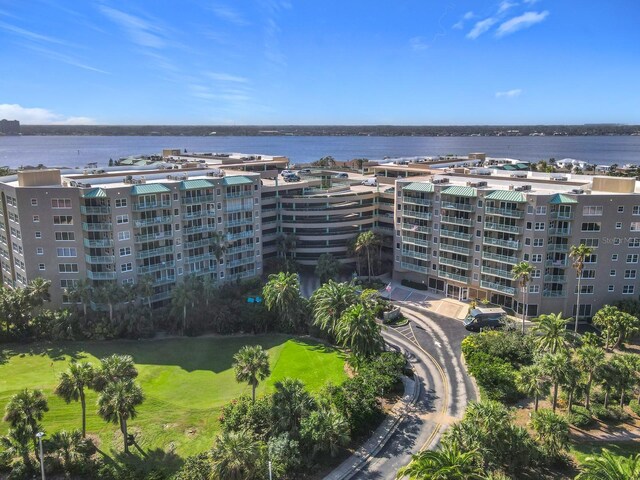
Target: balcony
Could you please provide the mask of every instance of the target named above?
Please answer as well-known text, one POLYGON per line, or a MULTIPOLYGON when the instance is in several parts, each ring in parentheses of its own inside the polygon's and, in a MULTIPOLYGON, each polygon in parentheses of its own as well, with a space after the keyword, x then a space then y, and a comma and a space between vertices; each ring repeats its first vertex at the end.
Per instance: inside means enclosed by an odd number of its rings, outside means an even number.
POLYGON ((249 197, 253 195, 253 191, 251 190, 246 190, 248 191, 233 192, 229 192, 225 193, 225 197, 228 198, 234 198, 249 197))
POLYGON ((135 243, 141 243, 150 242, 163 239, 172 238, 172 231, 163 231, 159 232, 148 234, 135 235, 135 243))
POLYGON ((257 246, 253 244, 248 244, 250 245, 244 245, 233 247, 227 248, 226 253, 230 255, 233 254, 240 253, 248 251, 252 251, 256 249, 258 247, 257 246))
POLYGON ((469 277, 456 274, 450 272, 442 271, 438 271, 438 277, 440 278, 444 278, 453 280, 461 283, 465 283, 465 284, 469 282, 469 277))
POLYGON ((80 206, 80 210, 82 214, 89 215, 109 215, 111 212, 111 206, 80 206))
POLYGON ((152 303, 169 299, 173 296, 171 291, 165 291, 167 292, 162 292, 154 294, 150 298, 151 303, 152 303))
POLYGON ((548 267, 557 267, 562 268, 567 266, 568 262, 566 258, 564 259, 546 260, 545 265, 548 267))
POLYGON ((214 202, 215 198, 213 194, 209 194, 211 195, 189 196, 183 196, 182 199, 182 203, 187 204, 193 204, 209 202, 214 202))
POLYGON ((214 273, 217 271, 217 267, 212 265, 207 265, 203 267, 202 265, 198 264, 194 264, 189 266, 188 274, 197 276, 214 273))
POLYGON ((84 231, 94 232, 98 232, 111 231, 112 229, 112 223, 108 222, 102 223, 91 223, 83 222, 82 227, 84 231))
POLYGON ((456 253, 464 255, 470 255, 471 251, 469 248, 462 247, 454 245, 452 245, 444 243, 440 243, 439 246, 439 250, 445 252, 449 252, 456 253))
POLYGON ((200 210, 198 211, 190 212, 182 214, 182 219, 186 220, 200 218, 206 217, 208 215, 208 211, 206 210, 200 210))
POLYGON ((170 284, 174 283, 176 280, 176 276, 174 275, 165 275, 167 276, 162 276, 158 278, 154 278, 153 281, 153 285, 156 286, 170 284))
POLYGON ((243 219, 239 219, 227 221, 226 224, 227 227, 240 226, 249 225, 253 223, 254 219, 252 218, 247 218, 243 219))
POLYGON ((85 255, 85 259, 87 263, 92 264, 113 264, 115 260, 115 256, 95 256, 85 255))
POLYGON ((171 268, 174 268, 176 262, 172 261, 165 261, 167 262, 162 262, 155 264, 143 266, 139 266, 137 269, 137 274, 142 275, 159 271, 171 268))
POLYGON ((566 282, 567 276, 565 275, 546 275, 544 276, 544 280, 545 282, 556 283, 562 283, 566 282))
POLYGON ((106 272, 99 272, 87 271, 87 277, 92 280, 115 280, 116 278, 116 272, 112 271, 106 272))
POLYGON ((549 244, 547 247, 547 251, 552 252, 566 252, 570 249, 568 244, 549 244))
POLYGON ((475 209, 475 205, 459 203, 453 202, 441 201, 441 208, 447 209, 451 209, 469 212, 473 212, 475 209))
POLYGON ((474 220, 465 218, 452 216, 442 216, 441 219, 441 223, 446 223, 459 225, 466 226, 473 226, 473 221, 474 220))
POLYGON ((562 290, 543 290, 543 296, 546 297, 552 297, 559 298, 566 297, 566 291, 562 290))
POLYGON ((216 226, 213 224, 203 224, 205 225, 200 225, 188 227, 183 228, 183 234, 186 235, 200 233, 212 232, 216 231, 216 226))
POLYGON ((520 262, 517 257, 497 254, 486 252, 482 252, 482 259, 491 260, 503 263, 506 263, 514 265, 520 262))
POLYGON ((411 263, 401 262, 400 266, 404 269, 409 270, 416 272, 423 273, 428 273, 429 270, 427 266, 423 266, 411 263))
POLYGON ((481 280, 480 285, 483 288, 496 291, 507 294, 512 296, 516 294, 516 288, 507 286, 492 282, 481 280))
POLYGON ((115 242, 111 239, 97 239, 99 240, 84 239, 83 242, 85 247, 92 248, 112 248, 115 242))
POLYGON ((427 234, 431 234, 432 230, 431 227, 427 227, 409 224, 410 223, 402 223, 401 226, 403 230, 413 231, 427 234))
POLYGON ((245 205, 243 204, 244 205, 231 206, 227 205, 226 211, 227 213, 231 213, 243 211, 253 211, 254 205, 252 204, 245 205))
POLYGON ((402 254, 403 256, 407 256, 413 258, 417 258, 427 260, 431 259, 428 253, 419 252, 414 250, 404 249, 402 249, 402 254))
POLYGON ((138 251, 136 254, 136 259, 140 259, 151 258, 149 257, 164 255, 173 253, 174 246, 165 246, 162 247, 144 250, 138 251))
POLYGON ((485 213, 489 215, 493 215, 519 219, 524 218, 524 211, 513 209, 500 208, 490 207, 485 207, 485 213))
POLYGON ((481 273, 511 280, 513 279, 513 275, 511 271, 483 266, 481 268, 481 273))
POLYGON ((467 241, 471 241, 472 239, 472 234, 464 233, 445 229, 440 228, 440 236, 442 237, 453 238, 462 240, 467 241))
POLYGON ((484 227, 486 230, 490 230, 509 233, 518 234, 522 234, 522 227, 492 222, 485 222, 484 227))
POLYGON ((414 204, 426 206, 431 206, 433 201, 429 200, 420 198, 415 198, 408 196, 403 196, 402 198, 402 202, 405 203, 410 204, 414 204))
POLYGON ((155 209, 160 208, 166 208, 171 207, 171 200, 161 200, 163 201, 150 202, 134 203, 132 207, 133 211, 143 211, 155 209))
POLYGON ((432 218, 432 214, 427 212, 422 212, 411 210, 406 210, 406 209, 402 211, 402 215, 405 217, 410 217, 423 219, 427 220, 431 220, 432 218))
POLYGON ((554 212, 550 212, 550 218, 554 219, 563 220, 569 220, 573 219, 573 213, 569 211, 568 212, 564 211, 552 211, 554 212))
POLYGON ((251 256, 249 257, 245 257, 245 258, 228 261, 226 264, 227 268, 231 268, 243 265, 245 265, 253 263, 256 261, 255 256, 251 256))
POLYGON ((430 241, 413 237, 403 236, 401 238, 403 244, 407 244, 418 245, 422 246, 429 247, 431 243, 430 241))
POLYGON ((227 238, 229 242, 230 241, 246 238, 254 237, 254 233, 253 229, 248 231, 232 234, 228 234, 227 238))
POLYGON ((168 215, 164 216, 160 216, 143 219, 135 220, 134 224, 136 228, 141 228, 161 224, 170 224, 172 221, 172 217, 168 215))
POLYGON ((482 243, 485 245, 498 246, 502 247, 516 250, 520 249, 520 241, 509 240, 497 239, 489 237, 483 237, 482 243))
POLYGON ((214 260, 216 258, 214 254, 212 253, 206 252, 208 253, 205 253, 193 256, 185 256, 185 262, 188 263, 195 263, 197 262, 214 260))
POLYGON ((457 260, 450 259, 446 257, 439 257, 438 261, 440 265, 445 265, 467 270, 471 267, 470 263, 457 260))
POLYGON ((211 243, 215 240, 212 238, 204 238, 206 239, 202 239, 194 241, 185 242, 183 243, 183 247, 185 250, 202 247, 208 247, 213 244, 211 243))
POLYGON ((256 276, 256 271, 255 269, 251 269, 246 271, 228 275, 228 278, 232 280, 236 279, 240 279, 253 277, 256 276))
POLYGON ((563 236, 568 236, 571 234, 570 229, 569 227, 563 227, 559 228, 549 228, 548 232, 550 234, 548 235, 563 236))

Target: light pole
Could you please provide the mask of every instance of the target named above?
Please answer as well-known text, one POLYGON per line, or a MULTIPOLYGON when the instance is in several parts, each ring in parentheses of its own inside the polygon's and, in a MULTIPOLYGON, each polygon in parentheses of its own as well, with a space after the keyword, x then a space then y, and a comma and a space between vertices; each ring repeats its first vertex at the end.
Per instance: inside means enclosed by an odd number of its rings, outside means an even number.
POLYGON ((272 463, 269 459, 268 465, 269 469, 269 480, 272 480, 272 463))
POLYGON ((37 432, 36 435, 39 444, 40 460, 41 472, 42 480, 45 480, 44 459, 43 452, 42 437, 44 436, 44 432, 37 432))

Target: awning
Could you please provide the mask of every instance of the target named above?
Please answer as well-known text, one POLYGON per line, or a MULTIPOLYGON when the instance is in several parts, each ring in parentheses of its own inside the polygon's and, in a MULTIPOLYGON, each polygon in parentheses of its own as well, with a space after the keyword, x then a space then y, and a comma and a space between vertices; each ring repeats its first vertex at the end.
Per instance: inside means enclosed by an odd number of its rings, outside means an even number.
POLYGON ((477 197, 477 189, 472 187, 460 186, 453 186, 446 189, 441 192, 442 195, 447 195, 463 197, 477 197))
POLYGON ((204 179, 196 179, 192 180, 181 181, 180 186, 180 190, 206 189, 210 189, 213 188, 213 184, 208 181, 204 179))
POLYGON ((525 196, 520 192, 508 190, 496 190, 487 195, 485 199, 492 200, 505 201, 510 202, 525 203, 526 201, 525 196))
POLYGON ((153 184, 148 184, 136 185, 132 187, 131 194, 134 195, 141 195, 150 194, 163 193, 170 192, 170 189, 162 184, 155 183, 153 184))
POLYGON ((410 182, 412 183, 405 184, 402 188, 403 191, 428 192, 434 192, 434 184, 427 182, 410 182))
POLYGON ((562 194, 555 194, 550 200, 549 204, 578 204, 577 200, 562 194))
POLYGON ((225 176, 223 182, 225 186, 239 185, 252 184, 253 182, 252 180, 244 176, 239 175, 241 176, 225 176))

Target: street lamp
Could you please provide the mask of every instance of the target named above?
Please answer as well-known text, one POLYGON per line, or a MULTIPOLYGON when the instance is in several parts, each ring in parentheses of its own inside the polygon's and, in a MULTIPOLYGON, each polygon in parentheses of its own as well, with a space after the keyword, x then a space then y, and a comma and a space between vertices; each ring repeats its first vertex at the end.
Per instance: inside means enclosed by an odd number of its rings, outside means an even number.
POLYGON ((272 480, 272 463, 269 459, 268 465, 269 471, 269 480, 272 480))
POLYGON ((41 472, 42 480, 45 480, 44 459, 43 452, 42 437, 45 435, 44 432, 39 431, 41 432, 36 433, 36 436, 38 440, 39 445, 40 459, 41 472))

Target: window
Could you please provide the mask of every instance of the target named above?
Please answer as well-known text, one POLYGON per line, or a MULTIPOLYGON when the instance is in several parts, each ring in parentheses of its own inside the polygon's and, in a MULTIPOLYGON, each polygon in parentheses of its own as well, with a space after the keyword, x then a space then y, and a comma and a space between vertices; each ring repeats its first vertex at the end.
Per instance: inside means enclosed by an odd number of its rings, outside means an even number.
POLYGON ((474 259, 474 266, 479 266, 480 264, 480 263, 479 259, 474 259))
POLYGON ((42 237, 42 235, 40 231, 36 231, 35 234, 35 238, 37 239, 41 239, 42 237))
POLYGON ((480 245, 476 245, 474 246, 475 252, 480 252, 481 245, 480 247, 480 245))
POLYGON ((62 231, 58 232, 55 232, 55 240, 58 241, 74 241, 75 239, 75 232, 67 231, 62 231))
POLYGON ((634 285, 624 285, 623 287, 622 294, 634 294, 634 285))
POLYGON ((127 285, 135 283, 133 278, 129 278, 127 279, 122 280, 122 285, 127 285))
POLYGON ((640 231, 640 222, 631 222, 630 227, 630 231, 640 231))
POLYGON ((78 273, 78 264, 74 263, 65 263, 63 264, 59 264, 59 272, 62 273, 78 273))
POLYGON ((476 281, 480 278, 479 277, 477 273, 473 273, 473 280, 477 280, 476 281))
POLYGON ((594 279, 596 275, 596 270, 588 269, 590 270, 583 270, 582 274, 582 278, 585 279, 594 279))
POLYGON ((585 265, 587 263, 597 263, 597 254, 590 254, 592 255, 585 256, 584 261, 585 265))
MULTIPOLYGON (((179 251, 176 255, 176 260, 178 261, 182 260, 182 253, 180 252, 179 251)), ((438 255, 433 255, 436 256, 438 255)))
POLYGON ((596 248, 598 248, 599 244, 599 239, 595 238, 583 238, 585 239, 580 239, 580 244, 585 245, 589 247, 596 248))
POLYGON ((614 287, 615 289, 614 285, 608 285, 608 292, 614 292, 614 287))
POLYGON ((537 269, 532 271, 531 278, 540 278, 541 276, 541 270, 537 269))
POLYGON ((179 214, 179 209, 174 209, 174 216, 178 216, 179 214))
POLYGON ((19 223, 19 218, 18 214, 12 212, 8 212, 8 216, 10 221, 12 221, 16 223, 19 223))
POLYGON ((611 259, 613 261, 617 261, 618 259, 618 254, 612 254, 611 259))
POLYGON ((543 222, 536 222, 535 225, 535 230, 538 231, 544 231, 545 229, 545 223, 543 222))
POLYGON ((72 247, 60 247, 62 248, 57 248, 57 256, 60 257, 77 257, 77 249, 72 247))
POLYGON ((133 270, 132 263, 130 262, 121 265, 121 272, 129 272, 133 270))
POLYGON ((638 254, 628 254, 626 258, 626 263, 638 263, 638 254))
POLYGON ((525 244, 526 246, 530 246, 531 244, 531 238, 527 237, 526 239, 525 237, 525 244))
POLYGON ((131 237, 131 232, 129 231, 120 231, 122 232, 118 232, 118 240, 121 241, 129 240, 131 237))
POLYGON ((73 225, 73 217, 71 216, 62 216, 54 215, 53 218, 54 225, 73 225))
POLYGON ((546 215, 547 209, 547 207, 545 206, 537 206, 535 212, 536 215, 546 215))
POLYGON ((615 227, 617 229, 622 229, 622 222, 616 222, 615 227))
POLYGON ((40 220, 39 215, 33 215, 33 221, 34 223, 38 223, 40 220))
POLYGON ((71 199, 67 198, 52 198, 51 201, 51 207, 55 209, 69 209, 72 207, 71 203, 71 199))
POLYGON ((482 223, 482 217, 481 215, 477 215, 477 221, 478 223, 482 223))
POLYGON ((611 269, 610 272, 610 276, 612 277, 616 276, 616 271, 615 269, 611 269))
POLYGON ((129 218, 128 214, 123 214, 125 215, 118 215, 116 218, 117 224, 125 224, 129 223, 129 218))
POLYGON ((183 267, 178 267, 177 270, 177 274, 179 275, 183 275, 183 267))
POLYGON ((583 224, 582 222, 581 230, 584 231, 600 231, 601 229, 601 224, 598 222, 584 222, 583 224))
POLYGON ((42 271, 46 270, 45 264, 41 263, 39 265, 38 263, 38 268, 41 272, 42 271))
POLYGON ((628 239, 629 243, 629 247, 633 248, 637 248, 640 247, 640 238, 634 237, 628 239))
POLYGON ((583 209, 583 216, 601 216, 603 213, 603 207, 601 206, 584 206, 583 209))
POLYGON ((38 200, 35 198, 31 198, 31 206, 38 206, 38 200))
MULTIPOLYGON (((580 312, 579 316, 582 317, 590 317, 591 315, 592 309, 592 305, 586 304, 581 304, 580 307, 580 312)), ((572 316, 575 317, 576 313, 576 305, 573 305, 573 311, 572 316)))
POLYGON ((532 228, 532 222, 526 222, 526 227, 524 227, 528 230, 531 230, 532 228))
POLYGON ((640 205, 637 205, 632 207, 632 215, 640 215, 640 205))
POLYGON ((173 193, 173 201, 178 201, 178 195, 177 193, 173 193))
POLYGON ((122 257, 131 255, 131 247, 125 247, 119 249, 119 255, 122 257))
MULTIPOLYGON (((593 294, 594 292, 594 286, 592 285, 581 285, 580 292, 582 294, 593 294)), ((577 295, 578 290, 577 286, 576 285, 575 292, 577 295)))
POLYGON ((36 254, 39 255, 44 255, 44 251, 43 247, 37 247, 36 250, 36 254))
POLYGON ((119 198, 115 200, 115 207, 118 208, 122 208, 127 206, 127 199, 125 198, 119 198))
POLYGON ((77 286, 78 282, 78 280, 74 279, 62 279, 61 278, 60 283, 61 288, 71 288, 77 286))
POLYGON ((180 229, 180 224, 178 223, 176 224, 174 224, 174 229, 175 231, 179 231, 180 229))
POLYGON ((624 277, 626 279, 635 279, 636 277, 636 270, 625 270, 624 277))
POLYGON ((532 254, 531 259, 532 262, 537 263, 543 262, 542 261, 542 254, 532 254))
POLYGON ((544 245, 544 239, 540 238, 538 238, 533 240, 533 246, 536 247, 543 247, 544 245))
POLYGON ((622 240, 618 237, 614 237, 614 245, 620 245, 621 241, 622 240))
POLYGON ((540 291, 540 286, 538 285, 530 285, 529 288, 529 293, 539 293, 540 291))
POLYGON ((618 206, 617 209, 618 213, 624 213, 624 206, 618 206))

